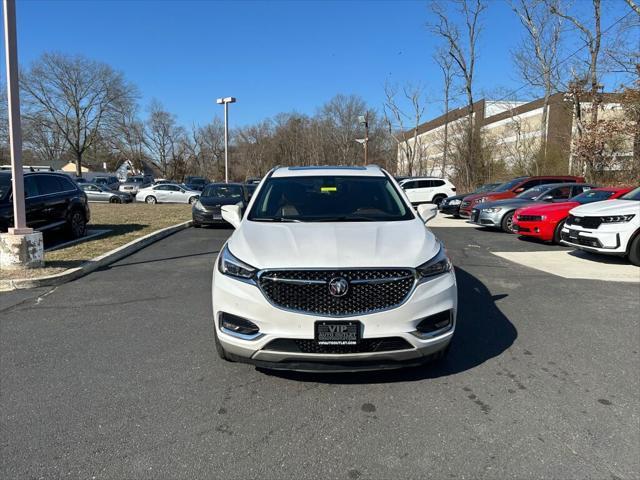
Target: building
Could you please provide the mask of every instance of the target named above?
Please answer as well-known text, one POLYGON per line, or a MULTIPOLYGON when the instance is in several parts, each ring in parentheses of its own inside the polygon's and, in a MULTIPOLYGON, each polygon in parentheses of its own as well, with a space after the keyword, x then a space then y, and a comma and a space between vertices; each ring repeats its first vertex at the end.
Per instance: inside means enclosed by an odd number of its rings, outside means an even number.
MULTIPOLYGON (((546 157, 554 156, 556 166, 565 170, 561 173, 569 172, 572 160, 572 142, 576 135, 577 125, 575 118, 573 104, 564 93, 556 93, 549 98, 548 121, 543 129, 543 98, 528 102, 513 102, 481 100, 474 103, 474 128, 481 133, 485 148, 490 151, 492 162, 503 165, 509 170, 524 170, 539 156, 544 144, 546 157)), ((400 143, 398 150, 398 172, 403 174, 444 176, 448 177, 453 175, 452 161, 447 161, 443 170, 446 131, 449 158, 456 142, 460 142, 468 116, 467 107, 462 107, 419 125, 416 131, 404 132, 406 144, 400 143), (407 153, 414 150, 413 163, 407 153)), ((604 93, 598 118, 604 120, 625 116, 617 94, 604 93)), ((634 154, 630 137, 618 155, 625 157, 634 154)), ((582 102, 581 106, 583 118, 587 118, 591 107, 590 102, 582 102)), ((542 174, 547 172, 534 172, 542 174)))

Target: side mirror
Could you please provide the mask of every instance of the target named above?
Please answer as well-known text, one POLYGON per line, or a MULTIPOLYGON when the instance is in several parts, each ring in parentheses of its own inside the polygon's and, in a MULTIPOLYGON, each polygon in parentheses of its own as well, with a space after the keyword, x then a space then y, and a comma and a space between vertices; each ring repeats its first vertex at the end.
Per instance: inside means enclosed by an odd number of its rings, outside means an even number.
POLYGON ((553 195, 552 195, 548 194, 550 195, 545 195, 541 200, 545 202, 552 202, 554 199, 553 195))
POLYGON ((186 192, 184 189, 180 189, 181 194, 182 193, 186 193, 186 192))
POLYGON ((425 223, 436 217, 438 210, 438 206, 434 204, 420 204, 417 209, 419 215, 425 223))
POLYGON ((229 223, 235 228, 239 228, 242 218, 242 210, 240 206, 236 205, 225 205, 221 207, 221 215, 223 219, 229 223))

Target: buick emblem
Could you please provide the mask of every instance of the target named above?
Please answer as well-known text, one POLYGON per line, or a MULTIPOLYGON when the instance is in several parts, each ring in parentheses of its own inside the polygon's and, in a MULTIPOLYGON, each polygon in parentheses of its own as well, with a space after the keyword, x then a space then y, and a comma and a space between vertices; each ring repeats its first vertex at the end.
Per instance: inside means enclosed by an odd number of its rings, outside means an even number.
POLYGON ((349 283, 345 278, 341 277, 332 278, 329 282, 329 292, 332 296, 337 297, 341 297, 345 295, 348 291, 349 287, 349 283))

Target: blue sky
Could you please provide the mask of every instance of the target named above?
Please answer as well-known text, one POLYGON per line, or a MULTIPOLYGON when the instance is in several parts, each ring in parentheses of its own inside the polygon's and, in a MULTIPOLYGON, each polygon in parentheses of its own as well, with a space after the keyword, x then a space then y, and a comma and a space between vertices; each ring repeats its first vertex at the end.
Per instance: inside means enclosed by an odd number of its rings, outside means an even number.
MULTIPOLYGON (((314 113, 317 107, 337 93, 358 94, 377 109, 382 105, 384 81, 424 83, 431 100, 440 100, 440 77, 430 57, 436 41, 425 28, 429 15, 427 1, 324 1, 273 2, 173 1, 95 1, 17 0, 20 66, 27 65, 46 50, 82 55, 109 63, 137 85, 142 95, 142 106, 155 97, 177 116, 181 124, 204 123, 221 114, 221 108, 215 104, 215 97, 233 95, 239 100, 232 108, 232 126, 248 124, 284 111, 314 113)), ((490 3, 481 40, 477 80, 477 92, 495 96, 522 85, 513 69, 509 53, 522 31, 506 2, 495 0, 490 3)), ((610 0, 605 13, 605 26, 620 15, 624 7, 619 0, 610 0)), ((441 106, 436 102, 429 107, 430 117, 438 114, 441 106)))

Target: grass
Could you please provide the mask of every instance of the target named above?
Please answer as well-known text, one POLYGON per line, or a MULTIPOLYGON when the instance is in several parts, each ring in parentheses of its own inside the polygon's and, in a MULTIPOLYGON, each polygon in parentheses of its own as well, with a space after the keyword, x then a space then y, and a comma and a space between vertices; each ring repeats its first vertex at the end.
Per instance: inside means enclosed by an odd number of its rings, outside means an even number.
MULTIPOLYGON (((45 253, 45 267, 40 269, 28 269, 8 272, 4 270, 0 271, 0 279, 32 278, 56 274, 70 268, 76 267, 89 260, 136 239, 160 229, 184 222, 191 219, 191 209, 190 205, 176 204, 148 205, 144 203, 122 204, 92 204, 90 205, 91 213, 91 220, 87 228, 98 230, 110 230, 110 232, 99 237, 64 248, 45 253)), ((58 239, 59 233, 45 234, 45 245, 58 239)))

